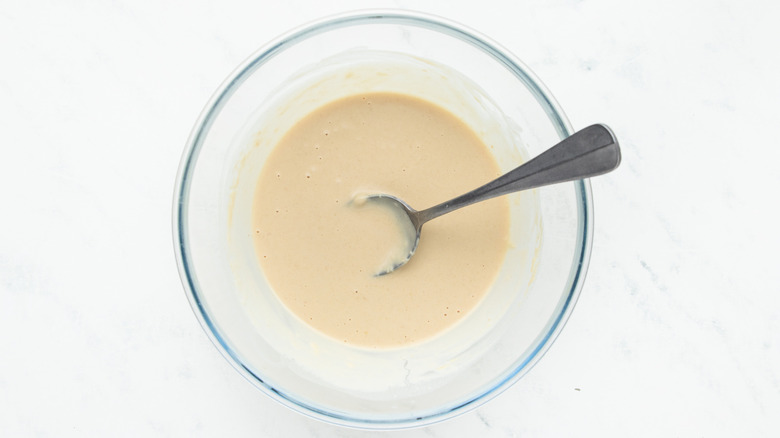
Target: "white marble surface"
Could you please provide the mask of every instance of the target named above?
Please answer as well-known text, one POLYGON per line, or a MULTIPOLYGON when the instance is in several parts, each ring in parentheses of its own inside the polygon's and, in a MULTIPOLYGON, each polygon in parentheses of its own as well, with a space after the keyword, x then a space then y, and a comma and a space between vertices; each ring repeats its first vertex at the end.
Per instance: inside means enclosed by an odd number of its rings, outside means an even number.
POLYGON ((574 314, 556 344, 526 378, 487 405, 446 423, 387 434, 396 437, 681 436, 780 436, 780 269, 777 195, 780 158, 777 136, 780 59, 780 6, 774 1, 623 1, 619 0, 464 2, 428 1, 178 1, 3 1, 0 5, 0 401, 0 436, 269 436, 361 437, 372 433, 345 429, 307 419, 274 402, 247 383, 221 357, 196 322, 180 284, 173 255, 170 220, 172 187, 182 148, 198 113, 223 78, 257 47, 289 28, 330 13, 371 6, 410 8, 446 16, 492 36, 524 60, 551 89, 577 129, 597 120, 610 124, 622 140, 624 159, 619 171, 593 181, 597 219, 593 255, 587 282, 574 314))

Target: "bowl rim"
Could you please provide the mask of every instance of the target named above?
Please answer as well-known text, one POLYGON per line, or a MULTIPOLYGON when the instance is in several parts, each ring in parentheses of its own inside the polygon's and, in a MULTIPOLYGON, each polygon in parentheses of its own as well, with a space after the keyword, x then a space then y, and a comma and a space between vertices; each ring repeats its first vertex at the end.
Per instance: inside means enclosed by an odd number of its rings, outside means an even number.
POLYGON ((223 106, 248 76, 279 52, 299 41, 333 29, 368 23, 396 24, 420 27, 454 37, 483 51, 510 71, 525 85, 545 111, 561 138, 569 136, 573 130, 562 109, 546 87, 526 65, 505 48, 488 37, 464 25, 439 16, 415 11, 390 9, 370 9, 340 13, 315 20, 288 31, 255 51, 227 77, 214 93, 195 122, 182 154, 174 185, 172 215, 173 245, 180 278, 191 307, 201 326, 222 356, 245 378, 269 397, 299 413, 332 424, 363 429, 399 429, 424 426, 445 420, 477 408, 505 391, 533 368, 549 349, 564 327, 581 293, 590 259, 593 234, 593 203, 590 183, 588 179, 574 182, 579 226, 575 248, 578 252, 574 258, 567 282, 569 290, 560 312, 550 325, 549 329, 528 357, 492 387, 458 405, 426 416, 377 420, 350 417, 309 405, 271 386, 242 363, 238 354, 232 349, 211 319, 199 296, 199 284, 190 264, 191 256, 187 241, 188 225, 186 211, 192 174, 206 134, 223 106))

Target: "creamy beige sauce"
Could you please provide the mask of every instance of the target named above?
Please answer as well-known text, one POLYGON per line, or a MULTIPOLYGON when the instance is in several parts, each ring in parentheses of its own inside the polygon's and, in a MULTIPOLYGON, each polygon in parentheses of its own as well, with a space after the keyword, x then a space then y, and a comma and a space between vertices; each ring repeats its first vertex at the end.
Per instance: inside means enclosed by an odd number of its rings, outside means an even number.
POLYGON ((280 300, 299 318, 321 332, 343 342, 362 347, 396 347, 434 337, 466 316, 487 293, 502 263, 509 241, 509 206, 506 198, 497 198, 443 216, 425 224, 418 249, 409 263, 391 274, 378 277, 373 275, 394 256, 406 235, 398 220, 384 208, 350 203, 357 195, 382 192, 399 197, 415 208, 422 209, 459 195, 499 176, 500 170, 487 147, 464 122, 436 105, 414 97, 391 93, 377 93, 343 98, 315 110, 292 127, 272 151, 257 182, 252 211, 255 250, 265 277, 280 300))

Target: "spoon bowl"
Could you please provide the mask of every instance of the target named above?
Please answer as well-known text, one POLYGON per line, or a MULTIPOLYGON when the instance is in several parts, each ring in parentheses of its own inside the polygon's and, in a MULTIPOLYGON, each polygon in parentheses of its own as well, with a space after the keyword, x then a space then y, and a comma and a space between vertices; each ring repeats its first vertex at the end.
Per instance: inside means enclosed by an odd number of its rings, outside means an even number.
POLYGON ((604 124, 594 124, 571 135, 533 159, 496 179, 467 193, 427 209, 418 211, 399 198, 386 194, 375 194, 362 197, 361 203, 369 202, 383 205, 396 216, 400 226, 404 231, 405 241, 394 250, 389 262, 382 266, 374 276, 381 276, 391 273, 407 263, 414 254, 419 243, 423 225, 434 218, 472 204, 507 194, 543 186, 601 175, 617 168, 622 160, 619 145, 613 131, 604 124))
POLYGON ((399 226, 403 231, 404 239, 402 243, 395 248, 394 247, 388 261, 375 274, 376 277, 382 276, 391 273, 405 264, 409 261, 415 252, 419 244, 422 226, 425 221, 420 216, 418 211, 414 209, 401 199, 391 195, 385 194, 373 194, 361 197, 358 204, 371 203, 375 205, 380 205, 392 213, 395 217, 399 226))

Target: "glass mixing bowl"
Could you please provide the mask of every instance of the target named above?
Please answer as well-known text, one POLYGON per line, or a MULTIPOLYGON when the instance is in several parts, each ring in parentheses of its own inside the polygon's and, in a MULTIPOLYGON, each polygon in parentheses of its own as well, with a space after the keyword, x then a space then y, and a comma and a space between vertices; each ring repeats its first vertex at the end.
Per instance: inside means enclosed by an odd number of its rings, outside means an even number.
POLYGON ((578 181, 510 195, 512 246, 491 290, 478 307, 454 327, 431 340, 406 347, 375 350, 344 346, 304 325, 282 305, 266 282, 251 245, 250 207, 257 176, 273 144, 298 117, 338 96, 367 91, 399 91, 432 100, 464 119, 491 146, 502 171, 508 171, 560 141, 573 130, 549 92, 519 60, 491 40, 450 21, 417 13, 390 11, 369 11, 332 17, 292 31, 257 51, 221 85, 198 119, 185 150, 176 181, 173 214, 175 251, 182 280, 195 314, 220 352, 244 377, 270 397, 300 413, 333 423, 363 428, 390 429, 422 425, 446 419, 479 406, 511 386, 536 364, 563 328, 579 295, 588 265, 592 235, 592 204, 589 182, 578 181))

